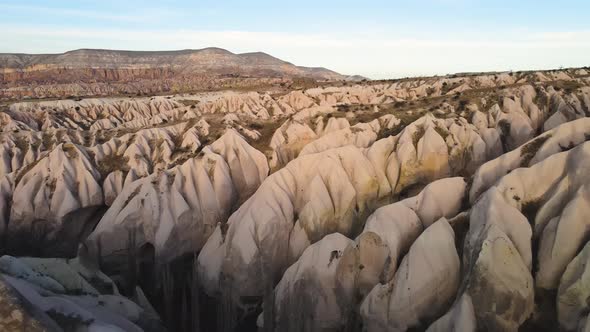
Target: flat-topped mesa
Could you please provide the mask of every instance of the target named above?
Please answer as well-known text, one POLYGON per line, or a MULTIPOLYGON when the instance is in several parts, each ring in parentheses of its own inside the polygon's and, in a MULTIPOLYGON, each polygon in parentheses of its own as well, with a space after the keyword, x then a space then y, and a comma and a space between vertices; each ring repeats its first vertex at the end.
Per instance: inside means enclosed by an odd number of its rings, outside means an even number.
POLYGON ((225 74, 250 75, 262 77, 279 75, 308 77, 324 79, 341 79, 341 75, 323 68, 315 68, 299 67, 261 52, 253 53, 236 54, 220 48, 207 48, 199 50, 162 51, 129 51, 90 49, 83 49, 71 51, 61 54, 38 55, 26 54, 0 54, 0 65, 3 71, 5 81, 9 82, 27 79, 28 76, 42 77, 43 71, 58 69, 66 70, 59 76, 52 79, 57 82, 69 82, 72 78, 67 70, 74 71, 78 69, 85 70, 94 69, 94 80, 108 80, 115 81, 130 78, 135 74, 139 78, 155 78, 153 77, 141 77, 142 73, 148 73, 150 69, 162 71, 166 74, 214 74, 221 75, 225 74), (109 77, 109 73, 117 73, 118 68, 123 73, 127 71, 130 77, 109 77))
POLYGON ((297 66, 260 52, 256 53, 235 54, 217 47, 198 50, 164 51, 152 51, 148 52, 88 49, 75 50, 61 54, 0 54, 0 79, 3 83, 0 95, 11 98, 34 97, 65 97, 71 95, 115 95, 125 93, 154 93, 178 90, 189 90, 244 86, 251 87, 267 84, 289 82, 297 78, 317 80, 345 80, 344 76, 324 68, 311 68, 297 66), (31 83, 36 83, 35 88, 30 87, 31 83))

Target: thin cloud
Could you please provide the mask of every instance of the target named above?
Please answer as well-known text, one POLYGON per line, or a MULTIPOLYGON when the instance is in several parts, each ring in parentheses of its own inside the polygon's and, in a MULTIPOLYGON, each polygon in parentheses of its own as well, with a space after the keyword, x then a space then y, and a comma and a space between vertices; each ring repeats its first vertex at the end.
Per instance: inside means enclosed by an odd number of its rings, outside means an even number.
POLYGON ((90 10, 73 9, 26 5, 0 4, 0 10, 8 11, 7 10, 23 12, 37 12, 57 16, 62 16, 82 18, 101 20, 134 23, 146 22, 155 20, 159 20, 173 16, 179 15, 179 13, 164 9, 138 11, 128 15, 90 10))
POLYGON ((570 31, 550 32, 546 32, 534 34, 533 38, 541 40, 548 41, 558 42, 562 41, 581 43, 586 43, 590 42, 590 30, 582 30, 578 31, 570 31))
POLYGON ((398 47, 413 48, 513 48, 524 49, 590 46, 590 31, 556 32, 550 32, 528 35, 519 35, 518 40, 509 40, 505 38, 495 40, 453 39, 388 38, 384 36, 376 36, 369 38, 349 38, 345 36, 321 34, 305 34, 274 32, 240 31, 176 30, 145 30, 111 29, 79 29, 47 26, 39 27, 4 25, 0 25, 0 29, 10 32, 0 38, 12 38, 16 35, 31 37, 66 38, 64 39, 78 38, 143 42, 151 42, 144 44, 150 48, 162 44, 190 48, 197 44, 207 43, 207 46, 216 46, 220 44, 229 44, 244 45, 251 44, 287 47, 349 48, 353 47, 376 48, 394 48, 398 47))

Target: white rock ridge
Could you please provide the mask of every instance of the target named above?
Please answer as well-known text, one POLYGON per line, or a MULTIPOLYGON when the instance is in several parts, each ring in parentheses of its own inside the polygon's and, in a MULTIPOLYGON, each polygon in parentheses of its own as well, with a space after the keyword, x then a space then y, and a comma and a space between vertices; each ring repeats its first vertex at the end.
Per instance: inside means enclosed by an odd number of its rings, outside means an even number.
POLYGON ((99 272, 91 272, 82 267, 76 260, 68 261, 61 259, 16 258, 9 256, 1 256, 0 261, 0 275, 2 280, 9 285, 33 307, 26 309, 35 312, 48 320, 70 319, 71 328, 94 330, 119 331, 143 331, 142 320, 146 310, 128 299, 118 294, 116 287, 110 279, 99 272), (89 279, 96 283, 98 280, 111 287, 110 293, 101 294, 90 284, 89 279))
MULTIPOLYGON (((364 230, 354 242, 347 239, 347 245, 343 248, 334 249, 332 260, 336 266, 329 265, 324 271, 321 263, 311 264, 328 251, 324 250, 319 254, 310 257, 310 253, 334 243, 333 240, 343 238, 339 233, 336 238, 329 235, 307 248, 297 262, 287 269, 275 291, 275 313, 280 312, 286 315, 278 315, 275 326, 279 326, 295 319, 294 312, 301 316, 296 319, 303 326, 312 326, 317 317, 331 317, 322 321, 327 327, 334 328, 353 325, 360 302, 381 282, 388 284, 396 273, 398 257, 403 256, 425 228, 442 217, 453 216, 458 212, 465 193, 466 184, 462 178, 441 179, 429 185, 417 196, 378 209, 369 217, 364 230), (309 296, 305 306, 293 298, 292 291, 309 296), (336 290, 330 293, 316 289, 327 280, 331 286, 323 288, 336 290), (441 190, 454 193, 445 197, 438 194, 441 190), (290 292, 281 291, 285 284, 295 288, 289 288, 290 292), (313 295, 322 294, 320 301, 314 300, 313 295), (301 307, 305 307, 305 313, 301 312, 301 307), (317 273, 316 267, 323 272, 317 273), (287 271, 298 271, 291 274, 287 271), (325 311, 332 314, 324 315, 325 311)), ((361 321, 359 316, 356 323, 361 321)))
POLYGON ((197 158, 190 159, 181 165, 166 171, 159 172, 126 185, 114 201, 84 245, 80 254, 93 256, 100 255, 103 262, 116 257, 120 251, 127 249, 131 238, 138 248, 154 247, 157 261, 162 263, 178 257, 184 253, 199 251, 216 226, 223 225, 236 205, 254 192, 266 177, 268 173, 268 165, 262 153, 249 146, 239 134, 230 130, 218 140, 202 150, 197 158))
POLYGON ((100 176, 94 167, 86 151, 71 143, 66 143, 58 146, 44 158, 38 162, 29 170, 24 170, 17 174, 15 181, 10 214, 10 218, 6 231, 7 245, 17 252, 29 246, 48 253, 67 255, 72 255, 76 242, 85 237, 94 226, 97 220, 96 214, 103 204, 103 193, 99 182, 100 176))
POLYGON ((405 331, 411 327, 417 327, 431 320, 436 318, 448 308, 458 288, 460 280, 460 261, 455 247, 454 232, 446 220, 442 218, 424 231, 416 240, 402 261, 398 271, 391 283, 376 286, 368 295, 363 302, 361 308, 361 313, 365 327, 369 331, 405 331))

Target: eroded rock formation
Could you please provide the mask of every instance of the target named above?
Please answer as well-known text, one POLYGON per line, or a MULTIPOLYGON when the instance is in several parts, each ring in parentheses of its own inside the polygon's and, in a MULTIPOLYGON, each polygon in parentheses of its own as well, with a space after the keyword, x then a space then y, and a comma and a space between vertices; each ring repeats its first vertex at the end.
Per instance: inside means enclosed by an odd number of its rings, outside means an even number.
POLYGON ((138 331, 159 320, 136 284, 151 287, 145 291, 171 329, 190 330, 179 316, 205 321, 208 329, 252 328, 254 319, 264 330, 331 330, 403 331, 417 329, 432 331, 507 331, 548 329, 581 330, 588 326, 586 283, 590 158, 590 81, 586 70, 469 75, 343 85, 334 84, 302 90, 245 92, 227 91, 155 97, 16 102, 0 112, 0 231, 3 254, 0 263, 8 303, 35 325, 64 324, 59 315, 81 318, 72 322, 80 326, 138 331), (219 315, 199 314, 200 298, 219 315), (19 304, 22 299, 36 303, 35 315, 19 304), (22 256, 62 257, 41 259, 22 256))

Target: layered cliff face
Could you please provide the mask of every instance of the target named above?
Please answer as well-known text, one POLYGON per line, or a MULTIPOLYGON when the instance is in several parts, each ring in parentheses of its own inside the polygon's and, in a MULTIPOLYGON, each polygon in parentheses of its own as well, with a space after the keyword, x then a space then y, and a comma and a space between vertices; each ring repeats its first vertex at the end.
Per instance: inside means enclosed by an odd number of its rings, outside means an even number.
POLYGON ((264 53, 253 53, 235 54, 215 47, 199 50, 148 52, 82 49, 59 54, 34 55, 28 54, 0 54, 0 98, 17 99, 28 97, 33 98, 80 96, 105 96, 119 94, 153 94, 157 93, 238 87, 252 87, 289 82, 294 78, 305 78, 313 80, 344 80, 344 76, 323 68, 314 68, 300 67, 273 57, 264 53))
POLYGON ((170 330, 225 330, 258 327, 278 331, 354 330, 381 331, 455 331, 578 330, 588 326, 587 279, 590 134, 590 83, 587 71, 573 70, 431 78, 316 88, 281 93, 228 91, 158 97, 63 100, 13 103, 0 113, 0 232, 4 257, 0 258, 0 271, 8 302, 30 317, 31 324, 64 324, 63 317, 77 317, 76 327, 139 330, 159 325, 156 310, 170 330), (33 313, 18 303, 25 300, 37 303, 33 313), (216 316, 203 310, 200 305, 215 308, 216 316))

